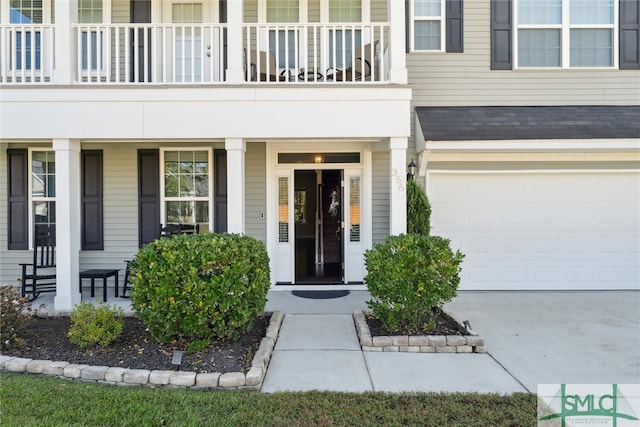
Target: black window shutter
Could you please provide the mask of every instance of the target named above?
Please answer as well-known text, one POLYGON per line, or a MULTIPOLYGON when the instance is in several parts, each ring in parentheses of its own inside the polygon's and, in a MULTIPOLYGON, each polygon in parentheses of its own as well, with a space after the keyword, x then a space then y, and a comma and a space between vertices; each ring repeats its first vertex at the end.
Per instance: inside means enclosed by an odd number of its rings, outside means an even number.
POLYGON ((620 0, 619 7, 619 69, 640 69, 640 8, 638 0, 620 0))
POLYGON ((86 150, 81 151, 82 165, 82 250, 104 250, 103 216, 103 154, 102 150, 86 150))
POLYGON ((410 54, 411 50, 411 33, 410 29, 413 28, 413 23, 411 22, 410 3, 411 0, 405 0, 405 52, 410 54))
POLYGON ((448 0, 446 3, 446 52, 463 52, 463 40, 464 36, 463 31, 463 0, 448 0))
POLYGON ((509 70, 513 68, 512 59, 512 4, 511 0, 491 0, 491 24, 490 28, 491 34, 491 70, 509 70))
POLYGON ((160 233, 160 188, 159 165, 159 150, 155 149, 138 151, 138 186, 139 208, 139 248, 145 244, 153 241, 159 237, 160 233))
POLYGON ((8 163, 8 250, 26 250, 29 248, 28 239, 28 175, 28 149, 7 149, 8 163))
POLYGON ((214 168, 215 174, 214 215, 215 217, 214 232, 218 233, 227 232, 227 157, 226 150, 222 149, 216 149, 214 152, 214 168))

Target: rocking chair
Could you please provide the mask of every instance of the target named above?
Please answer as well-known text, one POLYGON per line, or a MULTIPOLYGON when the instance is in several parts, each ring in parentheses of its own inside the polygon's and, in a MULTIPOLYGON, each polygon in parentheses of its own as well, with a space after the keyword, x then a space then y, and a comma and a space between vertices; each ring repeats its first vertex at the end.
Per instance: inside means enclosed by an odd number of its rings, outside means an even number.
POLYGON ((56 249, 55 226, 45 225, 36 225, 34 230, 33 263, 24 263, 18 264, 22 267, 21 282, 21 295, 25 297, 30 294, 29 300, 32 301, 38 297, 42 292, 56 292, 56 249))

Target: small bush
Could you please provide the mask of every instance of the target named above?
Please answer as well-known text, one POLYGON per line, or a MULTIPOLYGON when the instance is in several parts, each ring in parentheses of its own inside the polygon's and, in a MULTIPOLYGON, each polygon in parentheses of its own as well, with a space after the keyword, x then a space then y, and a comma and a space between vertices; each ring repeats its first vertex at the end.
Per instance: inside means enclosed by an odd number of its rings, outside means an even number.
POLYGON ((20 335, 28 325, 29 321, 36 315, 38 310, 33 308, 27 298, 21 297, 20 293, 8 285, 0 286, 0 349, 7 349, 20 346, 24 343, 20 335))
POLYGON ((88 302, 81 302, 75 306, 70 317, 71 325, 68 335, 71 342, 78 345, 83 348, 98 345, 103 346, 107 346, 119 337, 123 330, 124 324, 124 314, 122 308, 115 306, 111 307, 102 303, 96 306, 88 302))
POLYGON ((393 332, 400 331, 407 333, 419 333, 435 326, 433 317, 441 306, 455 297, 460 278, 461 265, 464 255, 458 251, 454 253, 450 247, 450 241, 438 236, 423 236, 415 234, 388 236, 384 244, 376 244, 373 249, 364 253, 367 270, 365 281, 373 298, 367 304, 374 314, 386 328, 393 332))
POLYGON ((132 307, 154 337, 162 343, 178 342, 190 344, 189 349, 194 350, 204 347, 213 339, 234 340, 251 328, 258 314, 264 310, 267 292, 270 286, 269 273, 269 260, 265 244, 251 237, 232 234, 203 233, 191 235, 179 235, 154 241, 140 250, 130 265, 132 277, 132 307))
POLYGON ((431 226, 430 223, 431 207, 425 192, 423 188, 414 180, 409 180, 407 183, 407 232, 416 234, 429 235, 431 226))

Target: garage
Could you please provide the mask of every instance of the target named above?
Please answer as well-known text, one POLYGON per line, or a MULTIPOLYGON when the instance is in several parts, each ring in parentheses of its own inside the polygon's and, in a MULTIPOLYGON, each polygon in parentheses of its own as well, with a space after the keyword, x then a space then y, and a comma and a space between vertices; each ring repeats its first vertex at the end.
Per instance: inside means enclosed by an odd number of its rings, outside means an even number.
POLYGON ((446 237, 465 254, 460 290, 555 290, 640 289, 640 175, 637 170, 588 170, 492 171, 426 170, 427 191, 432 207, 432 233, 446 237))

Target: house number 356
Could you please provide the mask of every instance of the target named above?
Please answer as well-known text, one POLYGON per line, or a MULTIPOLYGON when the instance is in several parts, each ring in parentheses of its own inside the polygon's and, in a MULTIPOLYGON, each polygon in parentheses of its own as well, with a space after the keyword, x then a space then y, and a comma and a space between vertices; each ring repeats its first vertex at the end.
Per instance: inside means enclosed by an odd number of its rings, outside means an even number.
POLYGON ((405 191, 405 185, 403 180, 401 176, 397 173, 397 168, 393 168, 392 171, 392 179, 396 181, 394 182, 397 184, 397 188, 400 192, 405 191))

